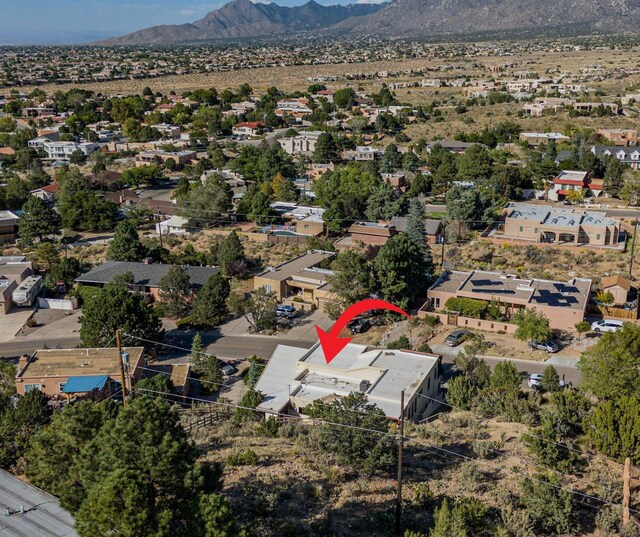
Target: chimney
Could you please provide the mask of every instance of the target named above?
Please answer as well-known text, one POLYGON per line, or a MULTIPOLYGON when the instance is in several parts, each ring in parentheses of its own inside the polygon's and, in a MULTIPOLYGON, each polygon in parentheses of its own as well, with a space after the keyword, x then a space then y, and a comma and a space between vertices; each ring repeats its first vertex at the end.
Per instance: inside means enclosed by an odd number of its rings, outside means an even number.
POLYGON ((19 369, 21 369, 23 368, 29 363, 30 359, 29 355, 25 354, 23 354, 19 359, 19 369))

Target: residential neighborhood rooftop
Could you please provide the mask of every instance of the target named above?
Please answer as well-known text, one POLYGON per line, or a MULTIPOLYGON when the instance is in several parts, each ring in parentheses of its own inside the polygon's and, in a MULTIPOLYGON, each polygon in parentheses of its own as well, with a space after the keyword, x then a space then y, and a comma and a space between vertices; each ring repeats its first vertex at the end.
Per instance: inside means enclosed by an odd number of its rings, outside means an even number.
POLYGON ((4 512, 0 524, 0 533, 9 537, 77 537, 74 520, 71 514, 60 506, 58 499, 40 489, 22 481, 4 470, 0 470, 0 505, 11 513, 7 517, 4 512), (23 507, 25 512, 20 512, 23 507))
POLYGON ((285 280, 295 275, 299 275, 306 270, 317 265, 323 261, 334 256, 336 253, 317 250, 313 250, 292 260, 262 272, 259 276, 267 276, 273 280, 285 280))
MULTIPOLYGON (((19 371, 15 378, 19 379, 23 377, 31 378, 36 377, 40 378, 53 377, 110 375, 119 367, 120 359, 116 348, 93 349, 89 348, 78 348, 74 349, 39 349, 32 356, 26 366, 19 371)), ((136 363, 144 349, 140 347, 129 347, 124 350, 130 354, 130 363, 136 363)))

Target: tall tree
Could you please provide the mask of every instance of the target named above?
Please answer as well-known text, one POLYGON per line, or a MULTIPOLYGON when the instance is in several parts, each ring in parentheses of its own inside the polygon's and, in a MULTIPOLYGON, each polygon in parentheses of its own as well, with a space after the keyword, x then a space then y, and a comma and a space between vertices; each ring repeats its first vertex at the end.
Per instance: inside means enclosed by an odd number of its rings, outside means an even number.
POLYGON ((325 132, 318 136, 313 155, 313 161, 317 163, 321 163, 338 162, 339 160, 338 147, 332 134, 325 132))
POLYGON ((159 283, 160 295, 160 299, 165 306, 168 317, 179 318, 186 316, 190 310, 192 293, 191 280, 184 268, 178 265, 172 265, 167 272, 161 279, 159 283))
POLYGON ((358 301, 368 298, 375 289, 375 283, 372 274, 372 267, 369 261, 360 252, 353 250, 346 250, 339 253, 332 265, 333 273, 329 278, 330 283, 335 299, 329 306, 329 313, 332 318, 336 318, 348 307, 358 301))
POLYGON ((210 277, 204 285, 199 291, 193 301, 191 314, 191 318, 194 323, 200 326, 205 326, 211 328, 218 326, 225 320, 228 314, 228 310, 226 302, 230 292, 230 287, 229 282, 219 273, 210 277))
POLYGON ((230 295, 228 302, 229 308, 231 312, 237 315, 243 315, 255 331, 260 331, 270 329, 274 327, 276 322, 276 316, 275 312, 276 302, 274 295, 266 290, 264 287, 261 287, 254 291, 249 298, 236 294, 230 295))
POLYGON ((540 343, 548 340, 551 335, 550 322, 543 312, 539 312, 534 308, 517 311, 513 319, 517 326, 515 337, 520 340, 540 343))
POLYGON ((246 268, 246 263, 245 259, 244 248, 237 233, 233 230, 230 234, 221 241, 217 250, 217 263, 225 275, 234 276, 241 274, 246 268))
POLYGON ((380 249, 374 261, 374 266, 382 294, 385 299, 405 309, 417 296, 422 296, 428 287, 433 277, 433 265, 430 258, 425 259, 423 250, 405 234, 401 233, 390 238, 380 249))
POLYGON ((21 239, 28 244, 32 244, 35 239, 40 240, 58 230, 60 225, 60 216, 40 198, 35 196, 30 196, 29 200, 23 205, 22 210, 24 211, 19 220, 19 234, 21 239))
POLYGON ((146 249, 141 242, 135 226, 132 221, 127 219, 119 223, 116 227, 114 237, 109 243, 107 254, 107 259, 115 261, 141 261, 147 254, 146 249))
POLYGON ((163 333, 161 322, 154 310, 147 305, 145 295, 132 293, 122 283, 113 283, 106 286, 88 298, 83 307, 82 314, 79 319, 80 327, 80 337, 84 346, 91 347, 98 347, 107 346, 113 343, 115 331, 119 329, 123 335, 123 342, 127 345, 139 345, 140 341, 127 335, 156 341, 160 339, 163 333))
POLYGON ((624 396, 631 396, 640 393, 640 327, 627 322, 621 331, 605 333, 591 349, 582 354, 578 367, 582 371, 581 388, 585 391, 594 395, 600 399, 614 399, 624 396))
POLYGON ((354 392, 330 404, 317 400, 304 410, 307 415, 330 422, 315 429, 317 433, 317 446, 322 450, 336 455, 344 464, 372 472, 384 472, 391 468, 395 460, 395 450, 393 441, 388 435, 389 428, 388 421, 383 411, 374 404, 369 403, 364 393, 354 392), (346 426, 337 428, 336 423, 346 426))

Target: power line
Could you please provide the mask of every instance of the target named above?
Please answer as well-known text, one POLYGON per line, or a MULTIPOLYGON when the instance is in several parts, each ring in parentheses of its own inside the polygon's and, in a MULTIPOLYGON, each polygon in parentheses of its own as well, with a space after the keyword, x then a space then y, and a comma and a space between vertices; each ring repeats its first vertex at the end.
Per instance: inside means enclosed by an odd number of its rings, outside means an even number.
MULTIPOLYGON (((429 449, 434 449, 465 460, 484 463, 519 476, 521 475, 518 471, 507 468, 501 465, 488 460, 484 460, 466 456, 447 449, 430 444, 426 447, 429 449)), ((580 496, 584 498, 594 500, 609 505, 617 507, 618 504, 597 497, 555 484, 529 476, 527 478, 544 485, 576 495, 580 496)), ((640 514, 640 511, 632 510, 632 512, 640 514)))
MULTIPOLYGON (((526 433, 526 434, 544 441, 561 447, 565 449, 582 455, 588 458, 601 455, 595 454, 595 455, 573 447, 563 443, 542 437, 529 432, 526 433)), ((469 410, 466 410, 460 407, 455 406, 438 399, 433 398, 423 394, 418 394, 418 396, 434 401, 459 411, 468 413, 481 419, 487 419, 486 416, 479 415, 469 410)), ((608 462, 609 458, 604 457, 608 462)))

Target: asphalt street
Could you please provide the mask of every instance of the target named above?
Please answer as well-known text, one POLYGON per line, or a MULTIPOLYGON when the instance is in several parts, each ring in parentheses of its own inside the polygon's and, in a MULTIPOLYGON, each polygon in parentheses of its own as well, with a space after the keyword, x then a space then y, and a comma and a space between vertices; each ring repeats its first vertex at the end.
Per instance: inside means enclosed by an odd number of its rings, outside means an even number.
MULTIPOLYGON (((310 348, 316 341, 302 341, 276 337, 247 335, 241 336, 217 336, 213 334, 202 338, 207 351, 226 361, 240 361, 255 354, 268 360, 278 344, 304 348, 310 348)), ((13 341, 0 344, 0 358, 15 358, 25 353, 30 354, 40 348, 72 348, 81 343, 78 336, 46 340, 30 341, 13 341)), ((548 364, 544 362, 486 356, 484 358, 492 370, 499 361, 511 360, 523 375, 523 386, 526 386, 526 378, 533 373, 542 373, 548 364)), ((158 346, 161 350, 158 359, 165 362, 180 363, 189 361, 188 350, 158 346)), ((172 331, 165 339, 166 344, 190 350, 193 333, 172 331)), ((460 349, 451 349, 439 344, 433 351, 443 355, 445 381, 451 374, 455 357, 460 349)), ((577 368, 569 365, 554 365, 561 378, 575 386, 579 384, 581 375, 577 368)))

